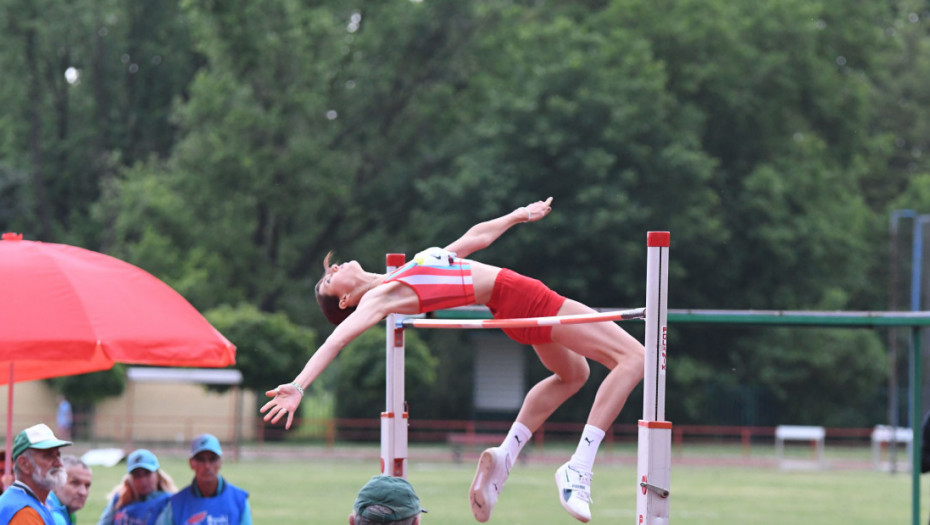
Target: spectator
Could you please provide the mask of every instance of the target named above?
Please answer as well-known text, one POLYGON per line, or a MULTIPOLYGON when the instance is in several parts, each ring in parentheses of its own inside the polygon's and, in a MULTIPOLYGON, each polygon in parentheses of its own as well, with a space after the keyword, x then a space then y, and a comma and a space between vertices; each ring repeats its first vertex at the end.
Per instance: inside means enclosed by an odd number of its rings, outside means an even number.
POLYGON ((55 525, 51 512, 45 504, 49 493, 66 482, 67 476, 61 460, 60 447, 71 445, 71 442, 58 439, 46 424, 37 424, 22 431, 15 437, 12 449, 15 482, 0 496, 0 523, 11 525, 31 525, 41 523, 48 525, 55 525))
POLYGON ((75 523, 74 513, 83 508, 86 502, 92 482, 92 472, 89 466, 73 455, 65 455, 61 459, 68 478, 65 484, 55 489, 48 496, 46 504, 51 510, 56 525, 71 525, 75 523))
POLYGON ((418 525, 420 521, 420 512, 428 512, 421 508, 419 499, 411 484, 404 479, 382 475, 372 477, 362 488, 355 501, 353 510, 348 519, 350 525, 394 524, 399 525, 418 525))
POLYGON ((71 439, 72 432, 73 416, 71 404, 64 396, 58 396, 58 403, 56 420, 58 432, 61 437, 66 440, 71 439))
POLYGON ((211 434, 202 434, 194 439, 191 445, 189 464, 195 475, 192 483, 172 496, 156 521, 156 525, 184 525, 195 522, 190 519, 198 514, 199 520, 195 523, 221 523, 229 525, 252 525, 251 514, 247 492, 227 482, 219 474, 222 464, 222 449, 218 439, 211 434))
POLYGON ((11 473, 9 474, 6 473, 6 451, 4 446, 0 451, 0 493, 6 490, 14 481, 11 467, 11 473))
POLYGON ((127 463, 127 472, 120 484, 115 487, 108 498, 110 502, 101 515, 98 525, 115 525, 152 524, 164 508, 170 497, 177 489, 171 477, 161 469, 157 458, 150 450, 138 449, 129 455, 127 463))

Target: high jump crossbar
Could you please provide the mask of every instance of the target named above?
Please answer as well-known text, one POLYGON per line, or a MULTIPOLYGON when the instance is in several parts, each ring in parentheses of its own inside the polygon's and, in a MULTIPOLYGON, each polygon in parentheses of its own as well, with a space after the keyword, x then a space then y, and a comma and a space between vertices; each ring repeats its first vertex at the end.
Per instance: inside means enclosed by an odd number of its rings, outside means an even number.
POLYGON ((600 322, 645 319, 645 307, 635 309, 610 311, 587 314, 582 314, 528 318, 500 319, 460 319, 452 320, 405 318, 400 323, 403 328, 471 329, 512 328, 582 324, 600 322))
MULTIPOLYGON (((386 319, 386 409, 381 415, 381 473, 396 477, 407 478, 407 443, 409 418, 404 397, 404 328, 510 328, 560 325, 635 319, 645 319, 645 342, 643 417, 639 422, 637 484, 637 510, 636 525, 667 525, 669 521, 669 492, 672 424, 665 420, 665 383, 667 363, 667 296, 669 232, 647 232, 647 257, 646 308, 564 316, 492 320, 446 320, 407 318, 399 314, 389 314, 386 319)), ((389 273, 405 263, 405 254, 386 254, 386 268, 389 273)))

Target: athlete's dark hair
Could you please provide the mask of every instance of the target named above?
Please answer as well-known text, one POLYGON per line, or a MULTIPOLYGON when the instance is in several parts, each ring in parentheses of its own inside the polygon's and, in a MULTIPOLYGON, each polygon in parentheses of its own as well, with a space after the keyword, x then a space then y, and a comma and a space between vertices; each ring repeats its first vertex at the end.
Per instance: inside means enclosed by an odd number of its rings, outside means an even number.
POLYGON ((342 322, 357 308, 355 306, 344 308, 340 308, 339 301, 339 297, 331 294, 321 294, 320 288, 326 276, 326 272, 330 266, 330 262, 333 252, 329 251, 323 260, 324 274, 318 281, 315 286, 315 293, 316 299, 324 316, 333 324, 338 326, 342 322))

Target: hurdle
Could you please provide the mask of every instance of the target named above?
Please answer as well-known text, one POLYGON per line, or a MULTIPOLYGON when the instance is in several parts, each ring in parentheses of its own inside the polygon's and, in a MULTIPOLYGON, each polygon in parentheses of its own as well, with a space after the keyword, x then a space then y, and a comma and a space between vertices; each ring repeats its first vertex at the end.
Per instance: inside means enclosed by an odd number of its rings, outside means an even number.
MULTIPOLYGON (((397 477, 407 478, 408 432, 409 417, 404 397, 404 329, 412 328, 482 329, 548 326, 645 319, 645 346, 643 417, 638 423, 637 512, 637 525, 664 525, 669 523, 670 468, 672 424, 665 420, 665 393, 667 361, 667 299, 669 232, 647 232, 647 259, 646 306, 642 308, 576 315, 514 319, 477 320, 473 319, 446 320, 411 318, 392 313, 386 317, 386 406, 381 415, 381 473, 397 477)), ((390 273, 405 263, 405 254, 386 254, 386 270, 390 273)))

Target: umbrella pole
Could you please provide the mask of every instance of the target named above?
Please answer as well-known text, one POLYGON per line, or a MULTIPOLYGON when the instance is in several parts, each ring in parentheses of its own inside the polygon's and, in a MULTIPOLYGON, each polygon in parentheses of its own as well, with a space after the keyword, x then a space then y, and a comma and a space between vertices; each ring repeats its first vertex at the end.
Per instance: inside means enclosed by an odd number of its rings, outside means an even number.
POLYGON ((12 459, 12 424, 14 381, 14 364, 10 361, 9 370, 8 395, 7 422, 5 449, 5 465, 3 474, 7 476, 11 474, 12 459))

